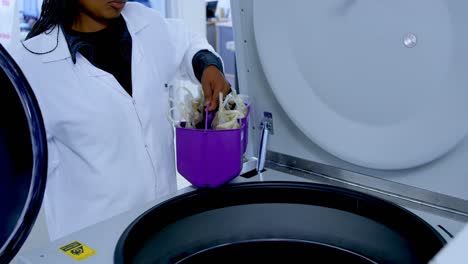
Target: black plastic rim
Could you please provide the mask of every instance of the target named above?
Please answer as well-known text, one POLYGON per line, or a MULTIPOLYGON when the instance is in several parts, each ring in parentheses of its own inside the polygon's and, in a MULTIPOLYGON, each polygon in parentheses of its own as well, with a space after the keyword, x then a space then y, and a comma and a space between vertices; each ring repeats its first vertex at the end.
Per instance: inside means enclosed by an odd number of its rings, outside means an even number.
POLYGON ((25 115, 29 125, 32 147, 33 161, 32 178, 28 196, 23 212, 23 217, 21 223, 18 223, 17 227, 0 249, 0 263, 9 263, 18 252, 27 238, 35 222, 41 206, 45 190, 47 170, 47 146, 46 135, 42 117, 38 103, 30 86, 26 78, 11 56, 7 52, 1 44, 0 46, 0 70, 3 70, 17 93, 23 106, 25 115))
POLYGON ((135 220, 122 234, 116 247, 114 255, 114 260, 116 264, 131 263, 152 234, 177 221, 206 211, 238 205, 262 203, 288 203, 317 205, 323 207, 337 209, 367 218, 382 224, 388 227, 411 240, 422 240, 421 245, 415 245, 415 253, 422 255, 427 262, 447 243, 440 234, 430 225, 411 212, 390 202, 365 194, 337 187, 318 184, 290 182, 258 182, 229 185, 215 190, 201 189, 178 196, 159 204, 147 211, 135 220))
POLYGON ((277 239, 272 240, 258 240, 244 241, 240 243, 234 243, 221 245, 206 249, 184 258, 175 264, 216 263, 299 263, 304 261, 302 260, 321 259, 326 260, 327 263, 343 263, 366 264, 375 264, 377 263, 365 257, 344 249, 323 244, 307 241, 277 239))

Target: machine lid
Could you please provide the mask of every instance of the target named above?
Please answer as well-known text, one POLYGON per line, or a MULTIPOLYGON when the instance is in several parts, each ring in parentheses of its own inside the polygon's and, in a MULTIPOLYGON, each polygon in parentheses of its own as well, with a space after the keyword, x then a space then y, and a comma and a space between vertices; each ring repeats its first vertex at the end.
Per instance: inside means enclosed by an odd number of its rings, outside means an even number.
POLYGON ((287 3, 281 1, 255 0, 254 5, 254 28, 258 51, 264 72, 277 99, 290 118, 304 134, 325 150, 346 161, 365 167, 379 169, 403 169, 422 165, 440 157, 455 147, 468 133, 467 111, 468 83, 468 53, 466 49, 468 38, 464 21, 468 4, 463 1, 378 1, 335 0, 325 1, 291 1, 287 3))
POLYGON ((1 115, 0 128, 0 238, 0 263, 9 263, 17 253, 30 233, 40 209, 46 184, 47 156, 46 136, 39 107, 30 86, 22 72, 4 48, 0 44, 0 111, 1 115))

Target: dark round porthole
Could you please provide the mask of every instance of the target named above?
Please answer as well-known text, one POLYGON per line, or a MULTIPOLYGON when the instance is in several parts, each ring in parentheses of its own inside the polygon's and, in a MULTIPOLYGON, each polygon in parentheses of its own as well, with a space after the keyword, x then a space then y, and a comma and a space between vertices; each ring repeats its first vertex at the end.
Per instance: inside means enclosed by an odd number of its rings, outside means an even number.
POLYGON ((330 263, 427 263, 444 245, 445 241, 431 226, 409 211, 386 201, 364 194, 336 187, 307 183, 266 182, 230 185, 216 190, 199 190, 176 197, 152 208, 135 220, 122 235, 115 251, 115 264, 128 263, 295 263, 301 260, 326 260, 330 263))
POLYGON ((41 115, 36 99, 24 75, 4 48, 0 44, 0 183, 0 263, 8 263, 17 253, 31 231, 41 206, 46 182, 47 154, 46 137, 41 115))

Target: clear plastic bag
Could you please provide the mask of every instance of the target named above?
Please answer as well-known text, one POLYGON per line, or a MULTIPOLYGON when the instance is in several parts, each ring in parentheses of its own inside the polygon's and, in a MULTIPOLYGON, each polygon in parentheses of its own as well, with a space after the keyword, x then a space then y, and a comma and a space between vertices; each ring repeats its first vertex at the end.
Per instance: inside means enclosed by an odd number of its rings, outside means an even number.
POLYGON ((232 90, 232 92, 226 96, 226 98, 223 103, 224 108, 228 110, 235 110, 241 112, 244 116, 247 115, 248 110, 247 105, 248 97, 244 95, 238 95, 235 90, 232 90))
POLYGON ((184 87, 180 87, 188 93, 184 97, 183 101, 179 102, 173 99, 169 99, 174 105, 174 107, 170 109, 169 114, 168 112, 168 117, 173 124, 180 125, 181 122, 184 122, 186 128, 194 128, 198 125, 202 123, 204 118, 204 99, 202 91, 201 93, 201 88, 199 86, 200 96, 195 98, 191 91, 184 87), (173 119, 171 112, 175 110, 179 112, 181 120, 179 122, 173 119))
POLYGON ((220 93, 219 100, 219 109, 214 120, 213 119, 212 128, 217 130, 228 129, 238 129, 241 125, 239 120, 243 118, 247 115, 247 107, 244 102, 245 101, 242 96, 238 96, 236 92, 232 91, 223 101, 222 93, 220 93))
MULTIPOLYGON (((205 129, 205 102, 203 92, 201 86, 199 86, 199 96, 195 97, 189 89, 182 87, 180 88, 186 91, 186 94, 181 101, 170 99, 174 105, 170 110, 168 114, 168 118, 174 125, 179 126, 183 123, 185 128, 192 128, 205 129), (171 114, 176 109, 180 115, 180 120, 176 121, 171 114)), ((247 96, 239 95, 233 90, 223 99, 222 93, 220 93, 218 110, 209 128, 217 130, 232 129, 238 129, 241 127, 240 120, 246 116, 248 112, 248 109, 246 104, 247 96)))

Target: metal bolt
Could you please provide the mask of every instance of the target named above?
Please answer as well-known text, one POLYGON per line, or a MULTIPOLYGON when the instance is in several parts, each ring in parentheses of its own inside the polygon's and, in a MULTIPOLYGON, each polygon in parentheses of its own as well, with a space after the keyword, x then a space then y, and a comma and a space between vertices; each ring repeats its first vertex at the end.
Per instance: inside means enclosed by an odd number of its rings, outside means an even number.
POLYGON ((408 48, 413 48, 417 45, 418 41, 417 37, 416 35, 412 33, 407 33, 409 34, 406 34, 403 40, 404 45, 408 48))

